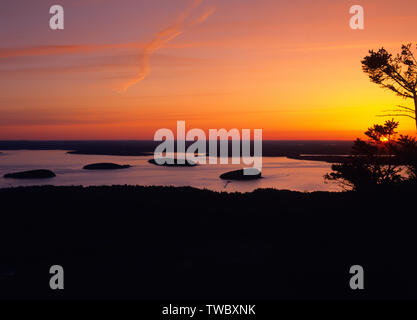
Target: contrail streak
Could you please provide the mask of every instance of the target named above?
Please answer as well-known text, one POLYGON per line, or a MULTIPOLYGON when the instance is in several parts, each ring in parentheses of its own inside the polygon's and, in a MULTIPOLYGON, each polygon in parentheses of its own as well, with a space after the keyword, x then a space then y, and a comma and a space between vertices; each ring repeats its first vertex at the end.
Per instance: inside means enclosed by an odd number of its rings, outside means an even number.
POLYGON ((146 78, 150 72, 150 56, 170 41, 174 39, 181 34, 182 34, 185 28, 193 26, 203 22, 215 11, 215 7, 208 8, 198 17, 192 21, 186 22, 187 19, 194 9, 201 5, 202 0, 194 0, 177 18, 173 25, 157 33, 152 41, 146 44, 139 59, 139 71, 136 77, 123 85, 120 91, 126 91, 130 87, 146 78))

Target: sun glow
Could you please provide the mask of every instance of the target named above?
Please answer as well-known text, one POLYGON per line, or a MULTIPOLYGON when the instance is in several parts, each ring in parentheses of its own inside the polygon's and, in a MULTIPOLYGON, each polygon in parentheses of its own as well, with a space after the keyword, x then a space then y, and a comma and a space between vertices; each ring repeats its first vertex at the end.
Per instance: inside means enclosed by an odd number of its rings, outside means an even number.
MULTIPOLYGON (((162 127, 175 131, 176 121, 186 120, 190 128, 200 128, 206 132, 211 128, 263 128, 263 140, 353 140, 359 137, 367 139, 362 131, 382 119, 377 116, 398 105, 413 109, 413 99, 405 100, 371 82, 360 63, 369 52, 383 47, 394 54, 401 53, 401 45, 416 39, 417 1, 407 0, 368 1, 365 10, 376 15, 365 18, 364 30, 352 30, 349 26, 351 1, 343 0, 299 1, 271 1, 178 0, 161 7, 162 1, 128 1, 123 7, 114 1, 60 1, 64 8, 66 2, 80 4, 71 9, 71 27, 67 24, 64 30, 53 31, 48 28, 48 12, 41 8, 17 14, 9 37, 3 37, 0 49, 0 73, 8 75, 0 77, 0 140, 84 140, 153 140, 155 132, 162 127), (94 17, 95 28, 88 28, 88 17, 94 17), (25 30, 28 25, 38 29, 25 30)), ((8 25, 10 12, 21 12, 19 1, 4 0, 9 10, 0 10, 0 26, 8 25)), ((415 120, 404 117, 398 130, 403 134, 415 134, 415 120)), ((390 143, 377 137, 379 143, 390 143)))
POLYGON ((387 142, 390 140, 385 136, 381 136, 380 139, 381 142, 387 142))

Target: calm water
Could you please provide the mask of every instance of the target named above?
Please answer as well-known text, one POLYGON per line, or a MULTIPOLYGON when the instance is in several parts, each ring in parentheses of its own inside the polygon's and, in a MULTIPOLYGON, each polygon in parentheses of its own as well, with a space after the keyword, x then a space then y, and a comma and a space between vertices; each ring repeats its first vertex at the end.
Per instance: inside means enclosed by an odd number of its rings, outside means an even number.
POLYGON ((28 150, 10 151, 6 150, 0 154, 0 188, 14 186, 45 185, 81 185, 85 186, 98 185, 125 185, 190 186, 218 191, 251 191, 258 188, 267 188, 286 189, 300 191, 340 191, 340 187, 332 183, 326 183, 323 177, 330 169, 330 164, 324 162, 296 160, 279 157, 263 157, 263 178, 255 181, 244 181, 227 183, 219 178, 220 174, 228 171, 243 168, 239 165, 201 165, 194 167, 177 168, 159 167, 146 162, 153 156, 120 156, 82 155, 68 154, 63 150, 51 151, 36 151, 28 150), (49 169, 55 172, 57 177, 51 179, 33 180, 24 180, 4 179, 3 175, 7 173, 34 169, 49 169), (131 164, 133 168, 111 171, 90 171, 82 169, 84 165, 99 162, 111 162, 121 164, 131 164))

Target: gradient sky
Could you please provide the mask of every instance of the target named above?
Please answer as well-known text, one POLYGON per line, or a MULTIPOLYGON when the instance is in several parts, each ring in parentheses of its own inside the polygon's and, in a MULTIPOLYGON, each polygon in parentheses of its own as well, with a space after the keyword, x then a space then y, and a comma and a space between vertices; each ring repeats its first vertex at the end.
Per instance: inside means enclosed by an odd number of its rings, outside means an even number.
MULTIPOLYGON (((386 48, 397 53, 402 43, 417 42, 417 0, 360 0, 356 1, 336 0, 142 0, 53 0, 1 0, 0 8, 0 139, 151 139, 158 128, 175 128, 177 120, 185 120, 188 128, 262 128, 266 139, 353 139, 374 123, 384 122, 377 114, 398 104, 411 106, 413 102, 404 100, 370 82, 361 69, 361 60, 370 49, 386 48), (49 30, 49 7, 54 4, 61 4, 65 11, 65 31, 49 30), (358 3, 365 8, 365 30, 349 29, 349 7, 358 3)), ((415 132, 413 119, 401 118, 401 132, 415 132)))

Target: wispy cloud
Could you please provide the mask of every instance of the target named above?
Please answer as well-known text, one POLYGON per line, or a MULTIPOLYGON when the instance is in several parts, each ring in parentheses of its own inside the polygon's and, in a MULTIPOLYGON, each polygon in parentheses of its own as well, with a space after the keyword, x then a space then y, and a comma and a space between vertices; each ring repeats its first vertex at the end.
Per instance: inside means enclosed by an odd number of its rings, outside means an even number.
MULTIPOLYGON (((44 74, 84 72, 91 71, 95 72, 102 71, 108 71, 114 74, 113 78, 119 80, 118 84, 112 86, 117 91, 125 91, 130 87, 146 78, 149 74, 151 70, 150 65, 150 58, 155 55, 157 51, 163 47, 170 47, 169 42, 177 37, 187 29, 203 22, 215 12, 215 7, 204 7, 200 12, 196 12, 198 8, 202 5, 203 0, 193 0, 178 16, 172 24, 154 35, 152 40, 148 42, 138 42, 103 44, 77 44, 32 46, 9 48, 0 48, 0 66, 7 66, 7 68, 0 68, 0 73, 4 73, 25 75, 27 72, 39 74, 44 74), (96 57, 94 61, 91 61, 87 64, 81 62, 68 64, 59 66, 49 63, 46 65, 39 65, 42 56, 78 55, 102 53, 106 51, 112 52, 119 49, 128 50, 129 54, 122 53, 114 54, 110 57, 111 61, 103 61, 96 57), (128 67, 130 70, 121 71, 117 76, 118 71, 110 67, 128 67), (21 65, 22 60, 35 65, 33 66, 21 65), (13 67, 11 61, 19 62, 19 67, 13 67), (136 52, 140 52, 139 57, 136 52), (19 60, 10 60, 15 58, 19 60)), ((171 46, 175 48, 198 46, 202 44, 187 44, 183 46, 179 44, 171 46)), ((190 62, 193 59, 187 58, 190 62)), ((173 59, 168 57, 168 61, 173 59)))
POLYGON ((206 8, 203 13, 193 20, 189 21, 189 17, 193 11, 202 4, 203 0, 194 0, 177 18, 173 25, 159 32, 155 35, 153 40, 146 44, 139 58, 139 71, 136 77, 123 84, 118 90, 125 91, 130 87, 146 78, 150 72, 150 56, 158 50, 163 47, 169 42, 184 32, 186 28, 190 27, 203 22, 215 11, 214 7, 206 8))
POLYGON ((145 47, 143 43, 118 43, 114 44, 104 44, 82 45, 55 45, 35 46, 15 48, 0 48, 0 58, 26 57, 33 56, 56 55, 78 54, 83 53, 91 53, 108 49, 141 48, 145 47))
MULTIPOLYGON (((118 83, 128 81, 136 76, 137 60, 138 56, 136 52, 128 52, 115 55, 94 55, 80 58, 64 63, 52 63, 49 57, 42 60, 42 64, 31 64, 32 60, 31 56, 27 57, 29 65, 22 63, 27 58, 21 57, 12 64, 9 60, 3 62, 0 58, 0 75, 16 75, 23 76, 65 74, 77 74, 90 72, 93 73, 100 73, 101 79, 105 73, 104 79, 119 79, 118 83)), ((158 53, 153 53, 153 60, 157 64, 166 68, 193 66, 204 64, 207 65, 214 62, 208 59, 170 55, 158 53)))

